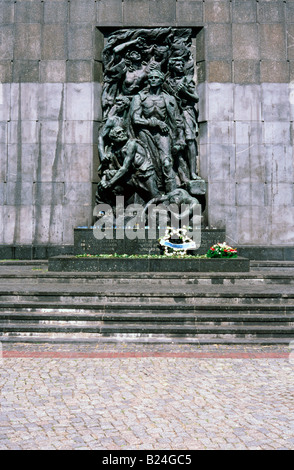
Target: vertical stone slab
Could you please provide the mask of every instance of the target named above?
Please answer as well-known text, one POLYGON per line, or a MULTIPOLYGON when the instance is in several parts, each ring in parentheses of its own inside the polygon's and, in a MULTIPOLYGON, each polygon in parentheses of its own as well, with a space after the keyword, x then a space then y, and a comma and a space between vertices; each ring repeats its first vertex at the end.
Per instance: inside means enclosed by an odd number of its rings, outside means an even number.
POLYGON ((150 19, 149 2, 142 0, 125 0, 122 5, 123 11, 123 24, 126 26, 148 26, 150 23, 150 19))
POLYGON ((176 2, 176 24, 183 26, 188 26, 203 25, 204 9, 204 3, 200 1, 180 0, 176 2))
POLYGON ((168 25, 166 26, 174 25, 176 20, 176 0, 149 0, 149 9, 150 17, 149 15, 151 25, 168 25))
POLYGON ((121 26, 123 21, 122 0, 99 0, 96 2, 97 10, 97 24, 100 26, 121 26))

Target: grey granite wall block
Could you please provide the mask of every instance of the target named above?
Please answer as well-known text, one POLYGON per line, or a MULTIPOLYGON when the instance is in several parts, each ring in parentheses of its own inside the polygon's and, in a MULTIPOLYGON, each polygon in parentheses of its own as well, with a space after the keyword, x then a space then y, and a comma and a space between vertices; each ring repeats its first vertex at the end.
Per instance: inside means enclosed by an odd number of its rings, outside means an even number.
POLYGON ((175 25, 176 17, 176 0, 149 0, 150 24, 155 25, 169 25, 167 26, 175 25))
POLYGON ((202 83, 205 83, 207 79, 207 65, 206 61, 201 61, 203 62, 197 62, 196 65, 196 79, 198 86, 202 83))
POLYGON ((262 114, 261 119, 265 121, 287 121, 292 120, 292 106, 290 106, 290 91, 289 84, 285 83, 262 83, 261 86, 262 96, 261 94, 262 108, 262 114))
POLYGON ((197 87, 199 98, 198 108, 199 116, 199 122, 204 122, 208 120, 208 108, 207 104, 208 96, 208 89, 207 91, 208 86, 207 82, 200 82, 197 87))
POLYGON ((10 0, 1 0, 0 3, 0 23, 3 24, 10 24, 14 22, 15 15, 14 14, 14 10, 15 2, 10 0))
POLYGON ((212 206, 209 206, 208 215, 208 223, 209 227, 213 228, 224 229, 226 230, 226 210, 229 206, 210 205, 212 206))
POLYGON ((244 60, 253 59, 259 59, 259 49, 258 24, 251 24, 232 24, 233 59, 240 59, 244 60))
POLYGON ((11 83, 10 98, 10 105, 8 108, 10 111, 10 120, 29 120, 38 121, 39 96, 39 85, 34 83, 11 83))
POLYGON ((87 182, 91 181, 92 177, 93 157, 93 145, 87 144, 65 144, 64 147, 65 182, 87 182))
POLYGON ((0 61, 0 83, 10 83, 12 80, 12 64, 11 60, 6 60, 4 61, 0 61))
POLYGON ((88 121, 93 119, 93 83, 66 83, 65 102, 65 116, 66 120, 84 120, 88 121))
POLYGON ((62 83, 43 83, 38 86, 38 118, 41 120, 60 120, 64 119, 65 113, 65 90, 64 92, 65 85, 62 83))
POLYGON ((42 29, 42 51, 41 56, 42 60, 63 60, 67 59, 67 30, 66 25, 60 24, 45 24, 42 29))
POLYGON ((11 84, 9 83, 0 83, 0 122, 3 121, 9 121, 11 118, 10 100, 11 98, 11 84))
POLYGON ((93 59, 94 52, 93 48, 94 42, 94 33, 92 25, 87 23, 69 23, 67 36, 68 40, 67 46, 68 50, 68 59, 73 60, 77 60, 79 59, 84 60, 93 59))
POLYGON ((232 25, 228 23, 229 24, 210 24, 207 26, 206 37, 206 51, 208 60, 217 60, 221 59, 232 60, 232 25))
POLYGON ((102 62, 98 61, 95 60, 93 64, 92 79, 95 82, 102 83, 103 81, 103 66, 102 62))
POLYGON ((63 234, 62 239, 64 244, 73 244, 74 228, 81 226, 91 226, 93 222, 93 214, 92 205, 87 206, 67 205, 66 208, 66 214, 64 211, 63 224, 62 222, 63 228, 63 234))
POLYGON ((258 206, 241 206, 237 208, 237 222, 238 244, 241 245, 269 245, 271 242, 271 217, 270 208, 258 206))
POLYGON ((32 244, 33 228, 33 210, 32 206, 28 206, 20 205, 17 206, 13 205, 11 206, 8 205, 4 206, 3 229, 3 242, 6 244, 32 244))
POLYGON ((285 14, 286 22, 289 23, 294 23, 294 2, 292 1, 287 1, 285 7, 285 14))
POLYGON ((97 27, 95 28, 94 29, 94 54, 93 58, 98 61, 102 62, 102 55, 104 47, 104 35, 102 31, 97 27))
POLYGON ((65 121, 64 125, 63 134, 63 140, 65 144, 93 144, 93 132, 94 126, 92 121, 79 120, 81 121, 65 121))
POLYGON ((53 205, 60 205, 64 204, 65 196, 65 187, 64 189, 65 184, 62 182, 37 182, 33 184, 33 201, 34 205, 39 206, 48 206, 48 204, 53 205))
POLYGON ((5 121, 1 122, 0 123, 0 144, 7 144, 8 140, 7 130, 8 126, 8 123, 5 121))
POLYGON ((204 21, 203 16, 203 7, 204 3, 199 1, 178 0, 176 4, 176 21, 178 25, 185 26, 189 26, 202 25, 204 21))
POLYGON ((37 166, 35 171, 36 175, 33 181, 42 182, 64 182, 67 169, 64 162, 64 145, 57 142, 49 143, 44 143, 42 142, 38 144, 38 153, 36 157, 37 166))
POLYGON ((237 245, 237 241, 239 237, 238 232, 237 213, 238 211, 237 207, 236 207, 229 205, 228 206, 224 206, 225 211, 224 211, 226 231, 225 241, 231 246, 234 247, 237 245))
POLYGON ((101 103, 102 87, 101 83, 99 83, 95 82, 94 84, 93 82, 93 120, 96 121, 102 121, 102 110, 101 103))
POLYGON ((235 121, 235 135, 236 143, 241 144, 247 144, 249 148, 253 144, 260 144, 262 141, 262 135, 263 129, 262 125, 263 123, 259 121, 235 121))
POLYGON ((255 23, 257 18, 257 4, 256 0, 233 0, 232 3, 232 21, 235 23, 255 23))
POLYGON ((293 229, 294 221, 294 212, 292 206, 287 206, 285 204, 278 206, 273 206, 271 209, 271 244, 281 246, 293 246, 294 240, 294 233, 293 229))
POLYGON ((268 144, 280 144, 283 146, 291 146, 291 136, 290 134, 291 130, 291 126, 290 122, 278 121, 279 122, 270 121, 262 122, 263 126, 263 143, 268 144))
POLYGON ((21 180, 25 182, 32 182, 36 180, 36 171, 39 154, 39 144, 30 143, 28 144, 16 143, 18 144, 8 144, 7 149, 7 181, 16 181, 21 180))
POLYGON ((5 182, 7 178, 7 144, 5 143, 0 143, 0 180, 1 182, 5 182))
POLYGON ((43 149, 48 144, 57 146, 61 144, 64 140, 63 135, 63 130, 64 126, 62 122, 55 120, 50 121, 48 120, 43 120, 39 122, 39 132, 38 139, 39 145, 40 143, 43 149))
POLYGON ((260 43, 261 59, 278 60, 286 60, 286 38, 285 25, 276 23, 278 24, 259 24, 260 39, 260 43))
POLYGON ((15 26, 14 54, 14 59, 27 60, 41 60, 41 24, 29 24, 17 23, 15 26))
POLYGON ((206 98, 205 96, 206 113, 207 119, 203 120, 228 121, 233 120, 234 106, 234 85, 230 83, 222 83, 224 84, 216 83, 209 83, 206 87, 206 98))
POLYGON ((36 0, 23 0, 19 1, 15 1, 15 23, 33 23, 37 24, 42 22, 43 14, 43 2, 36 0))
POLYGON ((242 144, 236 143, 235 168, 235 178, 236 182, 240 183, 249 182, 259 182, 263 183, 266 182, 266 155, 265 146, 258 144, 250 143, 250 145, 246 144, 242 144))
POLYGON ((14 32, 13 25, 0 25, 0 59, 3 60, 13 59, 14 43, 14 32))
POLYGON ((131 25, 136 26, 141 25, 150 26, 150 21, 149 2, 142 0, 126 0, 122 3, 123 13, 123 25, 131 25))
POLYGON ((208 82, 231 83, 232 81, 232 61, 229 61, 221 60, 219 61, 211 61, 207 64, 208 68, 208 72, 207 79, 208 82))
POLYGON ((42 60, 40 64, 40 82, 45 83, 62 83, 66 81, 66 60, 42 60))
POLYGON ((58 23, 65 24, 68 22, 68 8, 70 4, 67 0, 61 0, 57 1, 53 0, 46 0, 43 2, 44 6, 44 22, 45 24, 50 23, 54 23, 54 24, 58 23))
POLYGON ((260 67, 260 78, 261 82, 278 83, 288 83, 290 78, 290 71, 289 64, 286 60, 282 61, 278 61, 262 60, 260 67))
POLYGON ((204 61, 206 58, 206 40, 207 28, 203 27, 197 32, 196 39, 196 61, 199 62, 204 61))
POLYGON ((86 82, 91 82, 93 79, 93 61, 89 60, 72 60, 67 62, 67 82, 77 83, 86 82))
POLYGON ((18 144, 20 137, 19 133, 21 132, 21 144, 36 144, 39 139, 39 121, 32 121, 22 120, 21 122, 17 121, 8 121, 8 140, 9 144, 18 144), (21 126, 21 129, 18 127, 21 126))
POLYGON ((96 4, 97 8, 97 24, 103 26, 117 26, 122 25, 123 19, 122 4, 122 0, 97 0, 96 4))
POLYGON ((15 182, 7 182, 6 187, 6 204, 10 206, 12 205, 19 206, 19 205, 26 206, 31 206, 33 202, 33 182, 13 181, 15 182))
POLYGON ((208 182, 235 181, 235 145, 231 144, 209 144, 209 153, 208 155, 209 167, 208 182))
POLYGON ((229 206, 234 207, 236 204, 236 183, 233 181, 229 181, 226 180, 222 181, 211 181, 208 186, 208 192, 207 197, 209 206, 219 206, 217 207, 229 206))
POLYGON ((92 182, 66 182, 64 186, 64 199, 65 205, 88 206, 92 204, 92 182))
POLYGON ((250 84, 256 84, 260 83, 260 60, 233 60, 233 75, 234 83, 243 85, 250 84))
POLYGON ((34 244, 54 244, 63 243, 63 219, 64 221, 63 205, 54 205, 46 204, 48 205, 37 206, 33 206, 33 240, 34 244))
POLYGON ((260 23, 283 23, 285 20, 285 2, 270 0, 272 1, 266 1, 262 0, 258 2, 258 14, 257 21, 260 23))
POLYGON ((69 4, 69 21, 78 23, 82 22, 86 23, 90 23, 94 22, 95 18, 96 0, 71 0, 69 4))
POLYGON ((231 21, 230 12, 230 2, 227 0, 217 0, 219 1, 211 0, 206 0, 204 4, 204 21, 207 23, 227 23, 231 21))
MULTIPOLYGON (((289 60, 293 60, 294 58, 294 24, 288 24, 287 27, 287 59, 289 60)), ((294 5, 293 7, 293 13, 294 11, 294 5)))
MULTIPOLYGON (((207 181, 208 180, 209 168, 209 152, 210 148, 209 144, 203 144, 201 143, 201 139, 200 137, 199 152, 200 156, 201 154, 201 158, 199 160, 199 170, 201 177, 207 181)), ((200 127, 201 127, 205 124, 203 123, 202 123, 200 127)))
POLYGON ((234 87, 234 121, 261 121, 262 105, 262 91, 259 85, 243 85, 236 84, 234 87))
POLYGON ((226 144, 235 144, 235 132, 234 123, 231 121, 220 121, 218 122, 214 121, 210 121, 201 126, 200 132, 200 138, 202 144, 221 144, 219 145, 226 144))
POLYGON ((292 148, 286 145, 272 144, 268 144, 264 146, 265 150, 265 169, 266 173, 265 175, 267 183, 292 183, 294 178, 294 174, 292 148))
POLYGON ((20 82, 24 83, 26 82, 31 83, 35 83, 39 81, 39 67, 40 63, 39 60, 19 60, 17 59, 13 61, 12 68, 12 78, 13 82, 20 82))
POLYGON ((4 206, 4 205, 6 201, 6 183, 0 183, 0 206, 4 206))
POLYGON ((268 186, 264 183, 258 182, 242 182, 237 184, 236 185, 236 204, 238 207, 243 206, 247 207, 252 206, 258 206, 265 207, 265 192, 268 186))
POLYGON ((273 206, 283 206, 290 207, 294 205, 294 186, 292 182, 287 183, 283 183, 271 181, 270 183, 266 185, 266 205, 273 206))

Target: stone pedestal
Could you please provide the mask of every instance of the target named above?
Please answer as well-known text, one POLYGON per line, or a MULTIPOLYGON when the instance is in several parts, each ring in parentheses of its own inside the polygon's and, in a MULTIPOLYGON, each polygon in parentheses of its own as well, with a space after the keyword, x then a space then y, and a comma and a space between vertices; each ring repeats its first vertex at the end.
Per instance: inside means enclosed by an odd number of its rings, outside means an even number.
POLYGON ((245 258, 232 258, 222 259, 212 258, 208 259, 194 258, 145 258, 126 258, 104 257, 84 257, 80 258, 73 256, 57 256, 49 259, 48 271, 61 272, 104 272, 109 273, 114 272, 118 272, 122 273, 127 272, 150 273, 159 272, 172 273, 179 273, 190 272, 246 272, 250 270, 250 261, 245 258))
MULTIPOLYGON (((107 234, 107 238, 99 240, 94 236, 92 228, 76 228, 74 231, 74 255, 87 254, 95 255, 102 254, 126 254, 130 255, 135 254, 139 255, 142 254, 158 255, 162 253, 158 242, 159 235, 154 239, 148 239, 148 230, 146 229, 144 238, 131 240, 126 237, 122 239, 117 238, 117 234, 115 228, 113 231, 113 238, 111 238, 112 233, 107 234)), ((215 230, 203 229, 201 232, 201 244, 199 248, 189 254, 201 255, 206 253, 211 246, 216 243, 225 241, 225 230, 215 230)), ((118 235, 122 235, 120 231, 118 235)))

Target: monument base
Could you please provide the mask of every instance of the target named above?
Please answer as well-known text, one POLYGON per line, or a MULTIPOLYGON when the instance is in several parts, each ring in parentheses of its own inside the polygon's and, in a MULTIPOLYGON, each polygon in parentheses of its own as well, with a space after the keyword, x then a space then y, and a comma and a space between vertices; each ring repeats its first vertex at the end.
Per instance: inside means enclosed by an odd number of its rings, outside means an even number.
POLYGON ((67 272, 136 272, 140 273, 165 272, 174 272, 178 273, 185 272, 247 272, 250 270, 250 262, 248 259, 239 257, 235 258, 158 258, 129 258, 107 257, 86 257, 66 256, 49 257, 48 271, 67 272))
MULTIPOLYGON (((113 231, 113 237, 99 239, 95 238, 92 228, 76 228, 74 231, 74 255, 91 254, 91 255, 110 254, 146 255, 158 255, 162 254, 158 241, 158 236, 152 239, 148 239, 148 231, 146 228, 145 237, 141 239, 137 238, 131 240, 125 236, 123 239, 118 239, 115 228, 113 231)), ((201 229, 201 243, 199 248, 191 253, 189 250, 189 254, 201 255, 206 254, 209 248, 213 245, 220 242, 221 243, 225 241, 225 230, 201 229)))
POLYGON ((95 238, 92 228, 75 228, 74 233, 74 255, 62 255, 49 258, 48 271, 69 272, 151 272, 174 272, 178 273, 185 272, 245 272, 250 270, 250 264, 249 259, 241 257, 233 258, 200 258, 196 255, 204 255, 213 244, 225 242, 225 230, 211 230, 207 229, 201 231, 201 246, 196 250, 191 250, 186 254, 194 256, 180 258, 170 257, 160 257, 162 252, 157 238, 148 239, 148 230, 146 229, 145 238, 131 240, 127 237, 117 238, 121 233, 113 229, 112 233, 107 233, 108 238, 99 239, 95 238), (116 255, 133 255, 133 257, 125 257, 113 256, 116 255))

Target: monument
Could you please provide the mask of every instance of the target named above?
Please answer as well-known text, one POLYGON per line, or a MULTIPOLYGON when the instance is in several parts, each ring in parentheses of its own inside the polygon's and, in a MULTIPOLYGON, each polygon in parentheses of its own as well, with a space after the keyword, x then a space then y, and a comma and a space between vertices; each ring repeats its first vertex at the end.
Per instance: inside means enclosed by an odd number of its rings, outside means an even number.
MULTIPOLYGON (((198 173, 198 140, 197 105, 199 98, 196 89, 194 63, 191 51, 192 33, 191 28, 160 28, 148 29, 128 29, 116 31, 110 34, 102 54, 104 73, 102 97, 103 122, 98 139, 98 148, 100 161, 99 172, 100 180, 97 187, 96 198, 97 207, 95 213, 99 225, 99 218, 105 218, 104 205, 109 205, 114 216, 110 222, 117 226, 118 222, 116 202, 118 197, 123 198, 124 209, 131 204, 142 205, 142 216, 146 216, 147 208, 171 200, 177 212, 183 204, 188 204, 190 213, 199 206, 199 212, 205 208, 206 183, 198 173)), ((145 219, 143 224, 151 223, 145 219)), ((187 224, 192 221, 188 217, 187 224)))
MULTIPOLYGON (((75 228, 75 255, 97 256, 110 255, 117 259, 77 260, 73 258, 65 262, 61 258, 48 264, 58 270, 95 270, 118 271, 122 270, 171 271, 228 270, 225 261, 217 264, 218 260, 197 260, 194 255, 205 254, 213 244, 224 240, 225 230, 204 230, 202 213, 206 203, 206 183, 199 173, 198 136, 198 116, 197 105, 199 98, 196 88, 194 60, 191 50, 192 40, 192 28, 159 27, 150 29, 121 29, 109 34, 102 55, 104 73, 101 100, 103 119, 97 142, 100 162, 98 170, 99 176, 96 192, 94 213, 95 221, 92 229, 75 228), (142 256, 163 255, 191 255, 194 259, 142 260, 142 256), (127 256, 138 256, 139 260, 126 260, 127 256), (125 256, 122 260, 116 256, 125 256)), ((243 270, 242 259, 230 264, 230 270, 243 270)))

